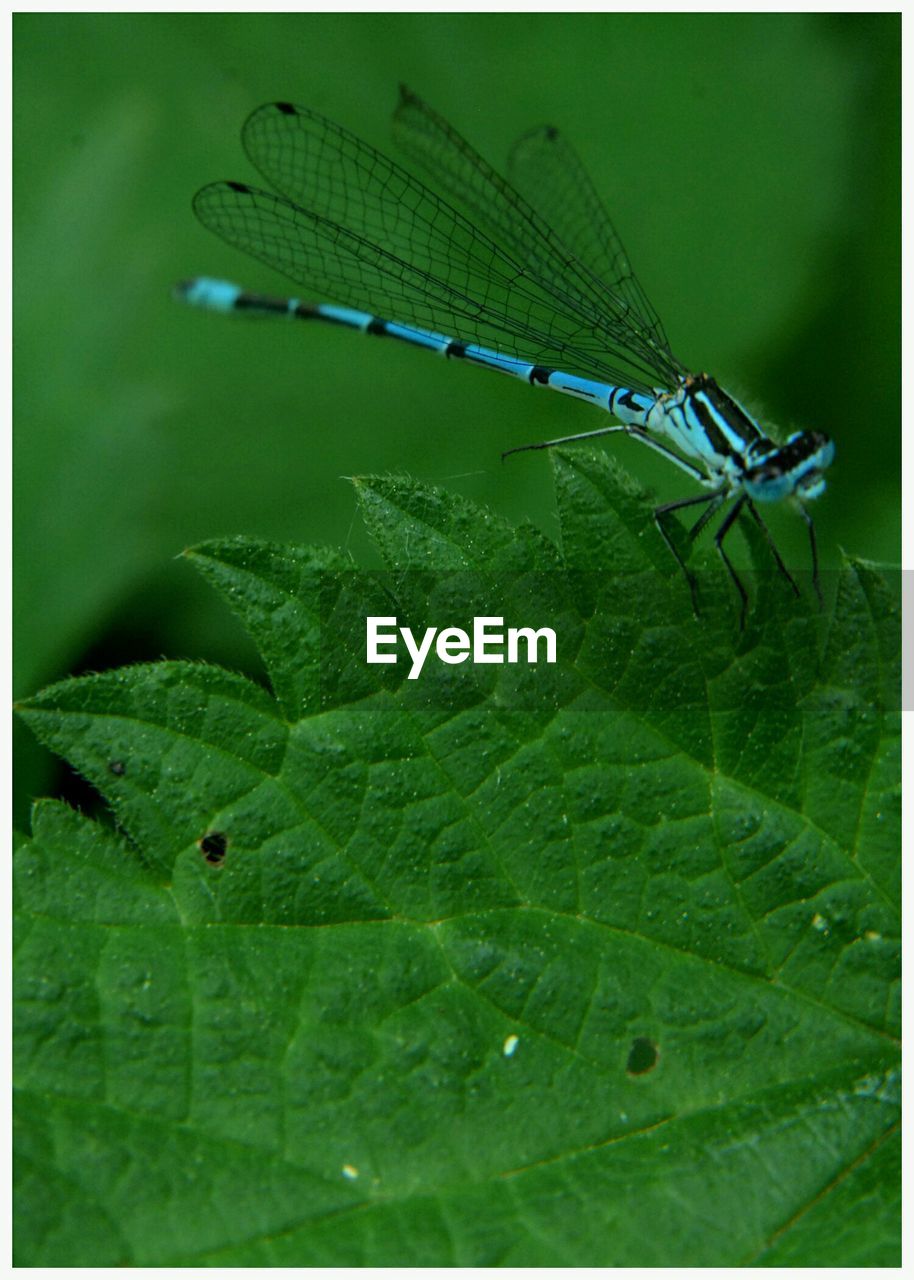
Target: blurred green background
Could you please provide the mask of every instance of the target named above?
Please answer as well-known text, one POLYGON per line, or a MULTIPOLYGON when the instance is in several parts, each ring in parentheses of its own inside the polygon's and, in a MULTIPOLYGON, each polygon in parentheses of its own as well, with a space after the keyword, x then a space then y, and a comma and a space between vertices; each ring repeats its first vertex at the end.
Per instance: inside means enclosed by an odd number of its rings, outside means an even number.
MULTIPOLYGON (((900 15, 647 15, 101 15, 21 14, 14 16, 15 318, 15 694, 20 697, 70 673, 163 656, 203 658, 259 675, 258 657, 223 605, 176 554, 200 539, 234 532, 350 547, 357 558, 368 557, 346 474, 403 471, 456 489, 512 519, 526 516, 553 532, 550 468, 542 455, 498 462, 504 447, 597 426, 587 407, 464 367, 448 367, 420 352, 338 330, 226 319, 181 308, 170 300, 171 283, 197 273, 224 275, 254 288, 285 291, 283 280, 205 233, 189 209, 195 188, 215 178, 256 179, 241 149, 238 131, 249 110, 267 100, 290 99, 324 111, 385 151, 398 80, 416 89, 498 164, 519 132, 546 121, 562 125, 586 159, 680 360, 711 373, 781 430, 812 426, 835 435, 838 456, 816 516, 824 557, 833 561, 838 547, 894 566, 899 560, 900 15)), ((17 740, 16 817, 26 824, 31 797, 60 791, 82 801, 74 781, 23 733, 17 740)), ((665 498, 683 494, 682 476, 626 442, 608 445, 665 498)), ((779 511, 772 522, 788 562, 807 565, 801 522, 779 511)))

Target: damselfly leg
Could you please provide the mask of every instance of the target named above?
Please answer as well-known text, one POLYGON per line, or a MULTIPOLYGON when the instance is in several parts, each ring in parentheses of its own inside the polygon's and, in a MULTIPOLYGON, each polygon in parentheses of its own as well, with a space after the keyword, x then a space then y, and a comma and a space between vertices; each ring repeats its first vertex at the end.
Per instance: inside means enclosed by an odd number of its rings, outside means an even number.
POLYGON ((674 512, 702 504, 708 505, 688 534, 689 542, 694 541, 703 529, 725 502, 727 494, 726 490, 722 489, 709 494, 700 494, 689 498, 676 500, 655 508, 653 515, 657 527, 667 546, 683 573, 689 586, 694 616, 699 617, 697 586, 694 576, 679 551, 671 534, 665 524, 664 518, 674 512))
POLYGON ((813 584, 819 603, 820 607, 824 607, 824 603, 820 580, 816 536, 814 522, 805 507, 799 504, 799 510, 808 527, 813 573, 813 584))
MULTIPOLYGON (((778 569, 791 587, 795 595, 799 598, 800 592, 798 585, 781 557, 770 531, 758 512, 752 501, 746 498, 746 507, 765 537, 778 569)), ((816 560, 813 553, 814 581, 821 604, 821 595, 818 591, 818 579, 815 573, 816 560)))

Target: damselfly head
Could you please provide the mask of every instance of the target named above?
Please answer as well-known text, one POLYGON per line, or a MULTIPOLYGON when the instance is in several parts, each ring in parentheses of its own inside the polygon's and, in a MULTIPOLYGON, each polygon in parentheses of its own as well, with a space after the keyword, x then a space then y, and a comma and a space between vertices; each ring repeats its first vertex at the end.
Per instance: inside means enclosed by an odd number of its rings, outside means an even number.
POLYGON ((798 497, 804 500, 810 500, 818 497, 824 492, 826 485, 823 473, 833 461, 835 450, 834 442, 826 434, 818 432, 800 432, 798 440, 794 442, 806 456, 795 468, 794 473, 796 480, 795 492, 798 497))
POLYGON ((834 455, 834 444, 825 433, 803 431, 792 434, 784 445, 775 448, 755 466, 747 470, 743 478, 744 487, 750 498, 760 501, 777 501, 792 495, 804 501, 815 499, 824 492, 826 485, 823 473, 832 462, 834 455))

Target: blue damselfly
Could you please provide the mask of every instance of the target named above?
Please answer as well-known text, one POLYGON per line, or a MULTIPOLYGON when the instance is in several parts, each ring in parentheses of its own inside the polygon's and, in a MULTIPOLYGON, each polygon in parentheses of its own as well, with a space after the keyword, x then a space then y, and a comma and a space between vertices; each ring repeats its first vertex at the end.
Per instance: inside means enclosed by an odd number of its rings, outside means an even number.
POLYGON ((659 318, 641 288, 611 221, 576 153, 554 126, 523 134, 509 155, 509 182, 485 162, 451 126, 409 90, 402 89, 393 125, 396 141, 413 162, 425 167, 450 199, 444 199, 385 156, 315 111, 284 103, 264 105, 249 116, 241 136, 249 159, 278 195, 232 180, 208 185, 195 195, 194 210, 205 227, 333 303, 257 295, 225 281, 197 277, 179 286, 179 295, 191 304, 214 310, 321 320, 393 338, 588 401, 610 413, 617 422, 594 430, 507 450, 504 455, 622 432, 658 451, 704 487, 703 493, 663 504, 654 511, 657 526, 688 581, 696 605, 696 584, 666 524, 670 514, 694 506, 706 507, 687 534, 691 543, 726 504, 731 504, 714 535, 716 546, 740 595, 742 626, 749 598, 723 544, 740 513, 747 512, 764 532, 778 568, 798 595, 799 591, 755 505, 790 499, 807 522, 816 591, 820 590, 814 526, 804 504, 822 494, 835 445, 821 432, 798 431, 776 444, 742 406, 707 374, 692 374, 674 357, 659 318))

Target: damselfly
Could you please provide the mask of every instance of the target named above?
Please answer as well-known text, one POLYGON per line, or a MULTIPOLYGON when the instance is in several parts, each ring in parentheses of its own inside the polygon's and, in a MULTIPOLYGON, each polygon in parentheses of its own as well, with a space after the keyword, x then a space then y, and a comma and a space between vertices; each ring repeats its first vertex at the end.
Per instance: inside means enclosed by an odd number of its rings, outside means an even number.
POLYGON ((455 204, 444 199, 379 152, 316 112, 284 102, 262 106, 247 119, 241 136, 249 159, 278 195, 233 181, 208 184, 194 197, 194 210, 205 227, 333 303, 261 296, 224 281, 198 277, 179 286, 180 296, 193 305, 216 310, 322 320, 405 342, 583 399, 609 412, 617 422, 586 432, 507 450, 507 454, 621 432, 655 449, 700 483, 707 492, 663 504, 654 513, 658 528, 686 576, 696 605, 696 584, 666 523, 673 512, 705 505, 687 537, 691 543, 728 502, 714 541, 741 598, 741 626, 749 599, 723 544, 739 515, 746 511, 763 530, 778 568, 798 595, 799 591, 755 505, 790 499, 807 522, 816 591, 819 587, 815 529, 804 503, 821 495, 835 446, 822 432, 796 431, 781 445, 769 438, 748 412, 707 374, 690 374, 673 355, 660 321, 635 277, 619 238, 576 153, 553 126, 523 134, 510 154, 510 182, 490 167, 450 125, 413 94, 403 88, 393 122, 396 141, 413 161, 425 167, 455 204))

